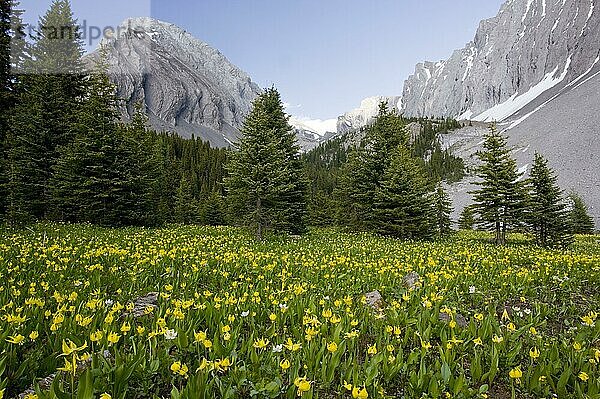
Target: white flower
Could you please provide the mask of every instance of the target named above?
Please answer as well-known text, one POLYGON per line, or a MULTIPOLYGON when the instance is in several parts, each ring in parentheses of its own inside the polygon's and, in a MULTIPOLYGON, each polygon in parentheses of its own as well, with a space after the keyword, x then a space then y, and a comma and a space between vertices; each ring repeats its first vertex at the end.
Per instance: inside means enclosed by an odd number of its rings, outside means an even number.
POLYGON ((470 294, 474 294, 476 291, 476 287, 474 286, 470 286, 469 288, 469 292, 470 294))
POLYGON ((277 353, 278 353, 282 352, 283 348, 283 345, 281 344, 277 345, 273 345, 272 352, 277 353))
POLYGON ((114 301, 110 299, 106 299, 108 300, 105 300, 105 304, 108 306, 112 306, 114 302, 114 301))
POLYGON ((279 304, 279 308, 282 309, 286 309, 288 308, 287 304, 279 304))
POLYGON ((528 315, 532 314, 531 313, 531 309, 527 308, 526 307, 523 311, 528 315))
POLYGON ((250 312, 248 311, 244 311, 241 313, 241 317, 246 317, 248 316, 250 312))
POLYGON ((173 329, 166 329, 164 333, 164 335, 165 339, 170 340, 174 340, 177 336, 178 335, 176 331, 173 329))

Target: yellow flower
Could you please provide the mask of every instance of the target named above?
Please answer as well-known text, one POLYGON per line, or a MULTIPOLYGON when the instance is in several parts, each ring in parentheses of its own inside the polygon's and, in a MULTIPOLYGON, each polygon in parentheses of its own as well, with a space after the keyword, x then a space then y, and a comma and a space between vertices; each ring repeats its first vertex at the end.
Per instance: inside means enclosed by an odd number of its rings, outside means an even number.
POLYGON ((77 364, 76 362, 72 362, 68 361, 65 357, 65 366, 58 368, 57 369, 57 370, 62 371, 64 371, 72 375, 75 375, 77 370, 77 364))
POLYGON ((195 332, 194 334, 195 342, 201 342, 205 340, 206 340, 207 336, 205 332, 201 331, 199 332, 195 332))
POLYGON ((120 335, 114 332, 110 332, 107 337, 108 342, 111 344, 116 344, 120 339, 120 335))
POLYGON ((423 349, 428 350, 432 347, 432 346, 429 341, 425 342, 421 342, 421 345, 423 349))
POLYGON ((99 330, 98 331, 90 333, 90 339, 92 342, 96 342, 101 340, 103 337, 103 332, 99 330))
POLYGON ((515 331, 516 329, 515 325, 512 322, 507 325, 507 329, 511 331, 515 331))
POLYGON ((332 342, 327 345, 327 347, 328 351, 332 353, 337 351, 338 347, 336 343, 334 342, 332 342))
POLYGON ((575 351, 577 351, 581 350, 582 347, 580 343, 576 341, 573 344, 573 349, 574 347, 575 351))
POLYGON ((479 337, 477 338, 473 341, 475 345, 475 346, 479 346, 483 345, 482 339, 479 337))
POLYGON ((537 329, 536 331, 535 327, 530 327, 529 330, 530 334, 535 335, 537 335, 537 329))
POLYGON ((367 354, 373 355, 377 354, 377 349, 376 344, 373 344, 373 345, 369 347, 367 352, 369 353, 367 354))
POLYGON ((586 382, 589 378, 588 374, 582 371, 582 372, 579 373, 578 378, 583 381, 586 382))
POLYGON ((539 358, 540 354, 539 350, 538 349, 534 347, 529 352, 530 357, 533 359, 535 359, 539 358))
POLYGON ((285 359, 286 360, 282 360, 279 364, 279 365, 285 372, 289 367, 290 369, 291 364, 290 364, 289 360, 285 359))
POLYGON ((72 354, 74 352, 78 352, 87 348, 87 342, 84 342, 83 346, 78 347, 70 340, 63 340, 62 343, 62 355, 64 356, 68 356, 72 354))
POLYGON ((352 391, 353 386, 351 386, 353 385, 344 380, 343 385, 346 390, 351 391, 352 391))
POLYGON ((8 342, 13 344, 22 345, 25 338, 23 335, 19 334, 15 335, 17 336, 8 336, 6 340, 8 342))
POLYGON ((368 393, 366 389, 366 388, 363 387, 361 390, 359 387, 354 387, 352 391, 352 396, 353 398, 364 399, 368 398, 368 393))
POLYGON ((101 394, 99 399, 112 399, 111 395, 107 393, 103 393, 101 394))
POLYGON ((131 327, 129 323, 125 322, 124 321, 120 329, 122 333, 126 333, 130 331, 131 329, 131 327))
POLYGON ((171 371, 175 374, 179 373, 179 372, 181 369, 181 363, 178 361, 177 361, 173 363, 172 364, 170 367, 171 371))
POLYGON ((504 338, 501 336, 494 335, 492 339, 493 342, 498 344, 503 342, 504 338))
POLYGON ((289 337, 284 345, 285 348, 293 352, 298 351, 300 348, 301 350, 301 344, 297 343, 293 343, 292 339, 290 338, 289 337))
POLYGON ((515 379, 518 385, 520 383, 520 379, 522 376, 522 372, 520 368, 520 366, 518 366, 510 370, 509 374, 510 378, 515 379))
POLYGON ((38 331, 33 331, 29 334, 29 338, 33 341, 36 340, 39 336, 39 335, 38 331))
POLYGON ((302 396, 305 392, 309 391, 311 387, 311 383, 312 382, 308 381, 306 377, 302 377, 302 378, 299 377, 295 379, 294 384, 297 388, 298 394, 298 396, 302 396))
POLYGON ((272 312, 269 316, 270 321, 274 322, 275 321, 277 320, 277 315, 273 313, 272 312))
POLYGON ((254 342, 253 347, 259 349, 263 349, 269 344, 269 340, 267 339, 262 338, 254 342))
POLYGON ((213 345, 211 340, 205 339, 202 343, 205 348, 210 350, 211 349, 213 345))
POLYGON ((481 313, 478 313, 474 315, 474 318, 479 321, 482 321, 484 317, 485 316, 481 313))

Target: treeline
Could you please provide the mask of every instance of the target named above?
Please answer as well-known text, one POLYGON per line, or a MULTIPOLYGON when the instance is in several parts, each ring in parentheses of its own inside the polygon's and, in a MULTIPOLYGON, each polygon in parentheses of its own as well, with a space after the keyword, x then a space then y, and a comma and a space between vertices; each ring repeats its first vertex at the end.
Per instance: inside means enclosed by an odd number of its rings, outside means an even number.
POLYGON ((353 136, 363 138, 357 143, 349 142, 349 136, 338 137, 324 143, 302 155, 305 167, 305 172, 310 182, 308 206, 309 222, 313 225, 329 225, 341 222, 338 216, 339 204, 339 199, 336 192, 342 173, 342 168, 347 162, 351 153, 362 147, 367 146, 373 135, 373 130, 378 129, 377 125, 381 119, 390 117, 394 119, 394 127, 405 136, 405 145, 411 156, 420 166, 432 190, 440 182, 452 183, 462 180, 465 174, 465 167, 462 159, 453 155, 449 150, 442 147, 441 136, 463 126, 457 121, 450 118, 445 119, 425 118, 408 118, 390 111, 382 103, 380 113, 373 124, 362 128, 353 136), (410 132, 417 129, 417 133, 410 132))
POLYGON ((129 225, 154 225, 170 222, 224 224, 223 182, 227 150, 214 148, 199 140, 151 131, 140 106, 129 123, 121 122, 118 110, 120 105, 115 89, 105 73, 107 66, 100 62, 93 73, 85 72, 82 61, 83 47, 69 2, 65 0, 55 1, 40 22, 42 28, 30 46, 16 27, 22 26, 17 2, 1 0, 1 36, 0 141, 1 147, 0 215, 10 223, 21 224, 41 220, 85 222, 114 226, 129 225), (55 37, 53 27, 61 27, 61 37, 55 37), (17 54, 11 42, 22 43, 17 54))

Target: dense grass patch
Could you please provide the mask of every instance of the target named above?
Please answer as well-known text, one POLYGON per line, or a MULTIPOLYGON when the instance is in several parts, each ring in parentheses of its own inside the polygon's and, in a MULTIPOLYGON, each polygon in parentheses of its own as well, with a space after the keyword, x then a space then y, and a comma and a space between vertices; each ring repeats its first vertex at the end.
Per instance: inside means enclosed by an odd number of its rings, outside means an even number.
POLYGON ((572 251, 548 251, 519 242, 505 247, 493 246, 481 234, 465 233, 443 242, 411 243, 367 235, 320 229, 298 239, 279 237, 257 244, 250 235, 232 228, 183 227, 109 230, 86 226, 39 225, 19 232, 3 230, 0 239, 0 376, 5 397, 11 397, 31 386, 33 382, 60 370, 51 389, 37 391, 40 397, 91 397, 108 392, 113 398, 136 397, 324 397, 531 397, 597 397, 600 390, 600 320, 596 319, 600 300, 600 244, 597 237, 579 237, 572 251), (134 317, 133 301, 151 292, 159 292, 157 308, 148 307, 142 317, 134 317), (364 294, 376 290, 382 294, 384 303, 379 311, 365 305, 364 294), (412 289, 403 284, 403 277, 414 271, 421 277, 412 289))

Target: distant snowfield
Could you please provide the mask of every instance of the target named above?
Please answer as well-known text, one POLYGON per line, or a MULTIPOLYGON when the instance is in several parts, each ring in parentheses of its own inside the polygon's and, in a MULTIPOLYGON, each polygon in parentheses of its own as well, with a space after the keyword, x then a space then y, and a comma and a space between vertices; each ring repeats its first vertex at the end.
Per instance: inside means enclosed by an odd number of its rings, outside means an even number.
POLYGON ((331 119, 325 120, 317 119, 313 119, 302 117, 291 116, 289 121, 292 126, 296 128, 310 131, 318 134, 323 137, 327 132, 335 133, 337 130, 337 119, 331 119))

